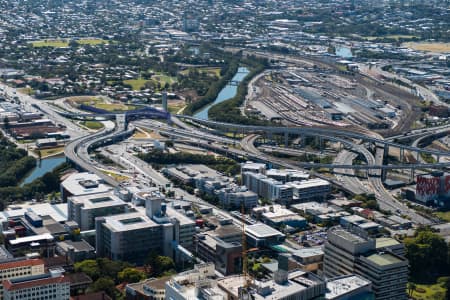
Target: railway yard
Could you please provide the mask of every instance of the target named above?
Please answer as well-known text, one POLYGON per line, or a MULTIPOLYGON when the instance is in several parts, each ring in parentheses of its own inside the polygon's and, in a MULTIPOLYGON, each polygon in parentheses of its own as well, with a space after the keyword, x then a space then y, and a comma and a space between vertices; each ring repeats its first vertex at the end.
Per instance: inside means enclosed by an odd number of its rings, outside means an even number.
POLYGON ((391 85, 377 79, 364 76, 356 72, 345 71, 346 67, 342 64, 320 63, 302 60, 288 63, 285 67, 274 70, 258 79, 253 87, 252 99, 248 99, 246 109, 247 113, 259 115, 272 120, 281 120, 288 125, 319 126, 330 126, 344 128, 350 128, 365 132, 374 130, 381 135, 386 137, 410 130, 420 117, 421 112, 416 108, 420 106, 420 98, 409 92, 391 85))

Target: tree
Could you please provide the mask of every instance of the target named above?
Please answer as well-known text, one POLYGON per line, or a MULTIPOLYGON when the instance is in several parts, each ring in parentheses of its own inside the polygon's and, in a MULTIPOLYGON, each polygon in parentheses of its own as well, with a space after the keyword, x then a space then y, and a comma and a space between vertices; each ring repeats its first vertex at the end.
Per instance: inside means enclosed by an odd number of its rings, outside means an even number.
POLYGON ((95 281, 89 288, 89 292, 95 292, 104 291, 109 295, 114 298, 115 290, 115 285, 114 280, 108 277, 102 277, 95 281))
POLYGON ((170 271, 175 269, 175 264, 173 260, 170 257, 158 255, 158 252, 154 251, 152 251, 149 255, 146 261, 146 265, 152 266, 151 267, 151 272, 154 276, 158 276, 164 273, 165 272, 170 271))
POLYGON ((138 270, 135 268, 125 268, 125 269, 118 273, 118 279, 122 282, 133 283, 138 282, 146 278, 146 276, 145 272, 138 270))
POLYGON ((84 260, 84 261, 76 263, 75 264, 75 271, 78 272, 84 272, 94 280, 98 279, 100 276, 100 271, 96 260, 84 260))
POLYGON ((439 275, 448 275, 449 271, 448 265, 449 255, 448 245, 443 238, 429 229, 425 228, 418 229, 414 238, 408 238, 404 241, 406 249, 406 256, 408 259, 410 264, 411 278, 417 282, 434 282, 439 275))
POLYGON ((416 288, 416 284, 412 282, 409 282, 407 286, 408 290, 408 294, 411 298, 413 294, 413 293, 416 288))

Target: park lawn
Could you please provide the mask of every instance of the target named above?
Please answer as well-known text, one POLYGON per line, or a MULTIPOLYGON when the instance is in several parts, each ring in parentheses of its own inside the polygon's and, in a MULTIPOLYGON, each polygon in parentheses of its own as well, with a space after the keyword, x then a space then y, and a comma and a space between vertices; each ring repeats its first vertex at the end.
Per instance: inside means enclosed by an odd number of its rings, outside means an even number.
POLYGON ((417 284, 415 290, 412 294, 412 298, 416 300, 445 300, 445 296, 446 290, 441 284, 437 283, 438 284, 429 285, 417 284), (424 291, 423 293, 419 293, 417 290, 423 289, 424 291))
POLYGON ((16 91, 20 91, 18 92, 29 95, 34 95, 35 93, 35 92, 32 88, 28 87, 24 88, 20 88, 16 91))
POLYGON ((103 109, 109 111, 125 111, 132 110, 136 109, 136 106, 123 104, 121 103, 97 103, 93 106, 100 109, 103 109))
POLYGON ((32 46, 36 48, 43 47, 49 47, 58 48, 67 47, 69 46, 69 42, 66 40, 43 40, 39 41, 35 41, 31 42, 32 46))
POLYGON ((109 43, 109 41, 101 39, 96 39, 92 38, 94 39, 82 39, 76 40, 77 43, 81 45, 96 45, 105 44, 109 43))
MULTIPOLYGON (((32 46, 37 48, 38 47, 51 47, 55 48, 68 47, 69 45, 70 40, 66 39, 57 39, 55 40, 43 40, 35 41, 31 42, 32 46)), ((96 45, 105 44, 109 43, 109 41, 101 39, 92 38, 89 38, 85 39, 80 39, 75 41, 80 45, 96 45)))
POLYGON ((436 212, 435 215, 443 220, 447 222, 450 222, 450 211, 446 211, 448 212, 436 212))
MULTIPOLYGON (((221 76, 220 71, 221 73, 221 68, 215 67, 204 67, 202 68, 198 68, 198 71, 201 72, 206 72, 211 76, 215 76, 220 78, 221 76)), ((189 69, 185 69, 185 70, 179 72, 183 75, 187 75, 189 73, 189 69)))
POLYGON ((185 107, 185 104, 183 103, 178 103, 180 104, 176 104, 168 105, 168 108, 169 112, 173 114, 174 113, 178 113, 178 111, 184 107, 185 107))
POLYGON ((94 130, 98 130, 103 128, 104 127, 103 123, 102 123, 98 121, 82 121, 81 124, 82 125, 90 129, 94 130))
POLYGON ((127 84, 131 86, 134 91, 138 91, 142 89, 140 88, 143 88, 148 81, 148 80, 141 78, 136 79, 124 80, 124 84, 127 84))
POLYGON ((152 76, 151 80, 157 83, 159 82, 161 86, 164 86, 167 82, 170 86, 171 85, 176 82, 176 78, 163 74, 156 74, 152 76))
POLYGON ((65 152, 64 151, 64 146, 58 146, 60 147, 49 148, 37 150, 35 152, 40 151, 41 155, 41 158, 45 158, 46 157, 51 156, 65 152))
POLYGON ((412 42, 408 42, 401 45, 415 50, 433 52, 450 52, 450 43, 432 43, 412 42))

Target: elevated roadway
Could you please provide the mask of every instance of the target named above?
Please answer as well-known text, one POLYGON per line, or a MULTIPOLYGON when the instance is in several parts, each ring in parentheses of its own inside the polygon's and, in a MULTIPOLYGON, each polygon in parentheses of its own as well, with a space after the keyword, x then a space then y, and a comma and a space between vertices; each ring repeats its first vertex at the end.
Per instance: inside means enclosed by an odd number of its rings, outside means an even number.
POLYGON ((413 152, 431 154, 431 155, 450 156, 450 152, 444 151, 432 150, 400 144, 387 140, 381 139, 377 137, 359 133, 344 129, 336 129, 321 127, 292 127, 270 126, 261 126, 243 125, 220 122, 199 119, 189 116, 179 115, 178 118, 192 121, 192 122, 204 125, 208 127, 229 132, 234 132, 244 134, 249 134, 254 133, 271 135, 274 134, 297 135, 316 136, 321 135, 326 136, 331 140, 336 137, 341 137, 355 139, 389 147, 393 147, 413 152))

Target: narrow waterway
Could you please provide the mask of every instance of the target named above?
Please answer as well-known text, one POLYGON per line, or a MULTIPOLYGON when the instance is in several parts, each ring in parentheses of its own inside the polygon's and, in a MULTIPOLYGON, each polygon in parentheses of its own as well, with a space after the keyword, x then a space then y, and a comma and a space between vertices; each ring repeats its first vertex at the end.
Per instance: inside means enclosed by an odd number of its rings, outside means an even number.
POLYGON ((246 77, 249 71, 246 67, 240 67, 237 72, 232 79, 233 84, 229 84, 224 87, 219 93, 217 97, 213 103, 209 104, 194 114, 194 117, 205 120, 209 120, 208 113, 210 108, 216 104, 220 103, 224 101, 232 98, 237 94, 238 84, 234 83, 239 83, 246 77))
POLYGON ((66 159, 65 156, 56 156, 58 157, 53 157, 42 159, 40 164, 38 160, 36 166, 24 179, 21 183, 21 186, 26 185, 24 184, 30 183, 34 180, 55 169, 56 167, 65 162, 66 159))

